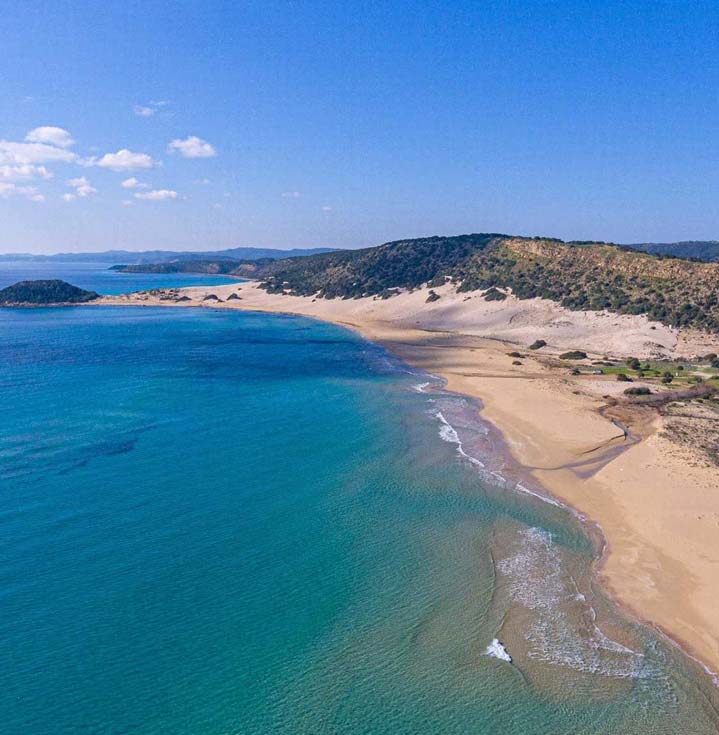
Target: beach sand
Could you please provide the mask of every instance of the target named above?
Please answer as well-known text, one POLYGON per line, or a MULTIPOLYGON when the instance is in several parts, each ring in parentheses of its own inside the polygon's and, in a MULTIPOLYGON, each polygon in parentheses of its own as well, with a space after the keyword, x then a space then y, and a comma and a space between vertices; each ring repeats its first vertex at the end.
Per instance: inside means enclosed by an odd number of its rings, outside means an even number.
MULTIPOLYGON (((352 327, 409 363, 447 380, 447 389, 481 399, 483 416, 500 430, 514 458, 528 469, 543 487, 600 527, 607 544, 598 571, 601 581, 614 597, 640 619, 660 629, 713 672, 719 672, 719 470, 693 451, 662 437, 662 419, 655 410, 629 411, 621 420, 630 427, 629 437, 600 410, 607 405, 606 396, 619 396, 625 386, 606 376, 571 376, 568 369, 553 367, 551 356, 570 349, 583 349, 591 355, 646 358, 689 356, 719 350, 719 340, 711 336, 683 333, 642 317, 567 310, 552 302, 537 299, 485 302, 478 293, 458 294, 449 285, 436 290, 442 298, 428 305, 426 288, 387 299, 331 300, 268 294, 252 282, 181 289, 191 300, 182 305, 232 308, 304 315, 352 327), (526 347, 538 338, 549 343, 541 352, 529 352, 526 347), (521 365, 514 365, 508 351, 521 351, 521 365), (223 302, 202 301, 211 292, 223 302), (232 292, 240 293, 241 300, 225 301, 232 292)), ((104 298, 101 303, 163 305, 179 305, 159 292, 104 298)))

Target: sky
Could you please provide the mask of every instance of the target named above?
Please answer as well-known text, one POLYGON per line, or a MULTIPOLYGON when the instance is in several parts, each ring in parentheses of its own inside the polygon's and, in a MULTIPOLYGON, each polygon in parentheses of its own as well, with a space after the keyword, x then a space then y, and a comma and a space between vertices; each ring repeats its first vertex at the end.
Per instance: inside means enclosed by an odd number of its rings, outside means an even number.
POLYGON ((4 5, 0 45, 0 253, 162 248, 199 250, 241 246, 280 247, 361 247, 401 238, 443 234, 490 232, 626 242, 719 238, 719 2, 471 2, 169 1, 75 2, 18 0, 4 5))

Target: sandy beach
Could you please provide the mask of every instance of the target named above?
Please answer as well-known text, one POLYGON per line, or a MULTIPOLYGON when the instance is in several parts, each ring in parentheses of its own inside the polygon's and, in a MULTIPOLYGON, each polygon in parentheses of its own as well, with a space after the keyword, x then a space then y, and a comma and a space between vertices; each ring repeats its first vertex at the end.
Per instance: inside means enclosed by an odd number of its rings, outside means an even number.
POLYGON ((718 338, 681 332, 638 316, 569 311, 552 302, 542 300, 485 302, 479 293, 457 294, 448 285, 437 290, 441 299, 428 304, 426 288, 387 299, 331 300, 268 294, 252 282, 168 291, 103 298, 100 303, 219 307, 304 315, 352 327, 411 364, 446 379, 448 389, 481 399, 484 416, 500 430, 514 458, 528 469, 544 488, 600 527, 607 544, 597 573, 608 591, 636 617, 659 628, 713 672, 719 669, 719 470, 690 447, 680 446, 663 435, 663 417, 649 409, 624 412, 621 422, 629 428, 629 436, 601 410, 626 387, 611 376, 591 375, 571 376, 569 369, 552 366, 552 356, 569 349, 581 349, 595 357, 677 358, 719 350, 718 338), (547 347, 535 353, 526 349, 535 339, 546 339, 547 347), (519 350, 520 361, 507 354, 519 350), (189 299, 177 303, 178 292, 189 299), (203 300, 212 293, 220 300, 203 300), (234 292, 241 298, 226 300, 234 292))

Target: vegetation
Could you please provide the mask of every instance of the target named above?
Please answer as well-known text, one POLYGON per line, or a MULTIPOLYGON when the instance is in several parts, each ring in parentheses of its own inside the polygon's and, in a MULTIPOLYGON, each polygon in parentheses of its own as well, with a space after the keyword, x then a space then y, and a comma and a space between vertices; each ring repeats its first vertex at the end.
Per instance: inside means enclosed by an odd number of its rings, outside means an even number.
POLYGON ((650 388, 646 387, 633 387, 625 389, 624 393, 627 395, 650 395, 652 392, 650 388))
POLYGON ((542 339, 538 339, 529 346, 530 351, 531 350, 538 350, 546 346, 547 342, 546 341, 542 339))
POLYGON ((564 353, 560 355, 560 359, 567 360, 582 360, 587 358, 587 353, 583 351, 579 350, 572 350, 564 353))
POLYGON ((622 314, 639 314, 674 327, 692 327, 719 332, 719 264, 650 254, 613 244, 568 242, 554 239, 512 237, 498 234, 471 234, 452 237, 432 237, 392 242, 372 248, 332 252, 279 260, 229 261, 202 261, 162 264, 157 267, 182 270, 203 268, 205 272, 223 273, 260 280, 262 287, 271 293, 286 293, 323 298, 356 298, 370 296, 386 298, 426 285, 432 289, 450 280, 461 291, 483 291, 488 298, 501 298, 508 292, 521 299, 540 297, 551 300, 573 310, 607 310, 622 314))
POLYGON ((691 258, 708 262, 719 261, 719 241, 683 241, 672 243, 640 243, 628 245, 627 247, 658 255, 682 258, 691 258))
POLYGON ((0 290, 0 305, 19 305, 26 304, 41 305, 67 303, 85 303, 100 297, 97 293, 79 288, 61 280, 35 280, 33 281, 22 281, 0 290))
POLYGON ((494 287, 488 289, 484 295, 484 301, 502 301, 506 299, 507 295, 494 287))
POLYGON ((430 290, 428 296, 426 300, 426 303, 431 303, 436 301, 440 299, 440 295, 435 292, 434 290, 430 290))

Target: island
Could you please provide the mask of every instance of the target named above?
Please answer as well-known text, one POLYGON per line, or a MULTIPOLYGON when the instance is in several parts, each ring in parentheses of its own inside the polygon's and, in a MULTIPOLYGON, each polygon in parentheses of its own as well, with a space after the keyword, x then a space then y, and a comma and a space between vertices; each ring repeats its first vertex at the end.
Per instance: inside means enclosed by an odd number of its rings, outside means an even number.
POLYGON ((80 288, 58 279, 44 280, 21 281, 0 290, 0 306, 11 306, 75 304, 89 302, 99 298, 99 294, 80 288))

